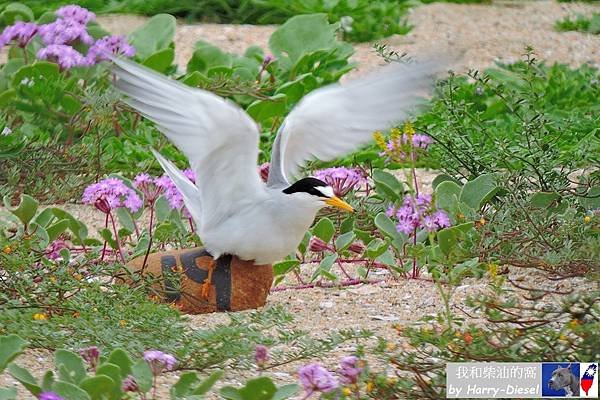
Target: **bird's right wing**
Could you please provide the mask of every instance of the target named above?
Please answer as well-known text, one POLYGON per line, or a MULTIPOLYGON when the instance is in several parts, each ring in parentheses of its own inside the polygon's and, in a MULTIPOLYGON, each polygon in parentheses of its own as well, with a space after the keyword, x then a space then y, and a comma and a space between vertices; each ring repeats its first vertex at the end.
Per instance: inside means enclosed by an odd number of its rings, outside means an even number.
MULTIPOLYGON (((240 108, 233 103, 209 92, 193 88, 168 78, 138 64, 118 58, 112 58, 114 65, 113 71, 116 76, 115 86, 129 97, 124 101, 137 110, 156 125, 187 157, 196 175, 196 185, 198 189, 196 194, 185 182, 174 181, 183 194, 188 210, 197 209, 201 206, 201 215, 209 213, 212 218, 219 218, 219 214, 228 215, 238 202, 242 202, 253 194, 259 192, 263 186, 257 171, 257 163, 259 134, 256 123, 240 108), (188 204, 200 200, 199 204, 188 204)), ((162 166, 172 178, 177 176, 178 170, 164 159, 158 158, 162 166)))

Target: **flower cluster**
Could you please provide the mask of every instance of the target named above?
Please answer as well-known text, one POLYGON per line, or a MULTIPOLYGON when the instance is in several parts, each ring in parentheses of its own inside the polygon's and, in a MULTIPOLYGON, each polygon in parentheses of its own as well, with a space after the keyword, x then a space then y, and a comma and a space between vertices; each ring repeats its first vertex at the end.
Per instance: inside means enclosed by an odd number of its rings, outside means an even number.
POLYGON ((98 347, 96 346, 93 346, 80 350, 80 355, 89 365, 91 369, 95 371, 97 365, 98 365, 100 357, 100 353, 98 347))
POLYGON ((149 365, 155 377, 164 371, 171 371, 174 367, 176 363, 175 357, 170 354, 157 350, 148 350, 143 353, 143 358, 149 365))
POLYGON ((450 219, 445 211, 436 209, 432 204, 432 199, 431 195, 425 194, 420 194, 414 197, 409 195, 405 197, 403 203, 399 208, 391 207, 387 210, 386 214, 390 217, 396 217, 398 221, 396 228, 398 231, 409 235, 413 234, 415 230, 423 228, 431 232, 451 225, 450 219))
POLYGON ((142 201, 135 190, 131 189, 121 180, 117 178, 107 178, 89 186, 84 191, 82 199, 84 204, 93 204, 101 211, 107 214, 113 209, 121 207, 126 207, 132 212, 138 211, 142 205, 142 201))
POLYGON ((58 393, 52 392, 43 392, 38 395, 38 400, 63 400, 65 399, 57 394, 58 393))
POLYGON ((36 55, 38 59, 56 62, 62 70, 78 67, 90 66, 107 59, 108 54, 120 54, 131 58, 135 53, 135 48, 130 45, 123 36, 106 36, 96 41, 87 31, 87 24, 96 19, 95 14, 77 5, 67 5, 56 10, 57 20, 51 23, 40 25, 33 23, 17 22, 13 25, 6 27, 0 36, 0 49, 11 42, 22 48, 26 47, 37 33, 45 47, 39 49, 36 55), (85 56, 72 46, 81 45, 89 46, 88 51, 85 56))
POLYGON ((339 197, 343 196, 352 190, 359 188, 362 184, 366 183, 366 179, 362 172, 356 168, 335 167, 321 170, 315 172, 314 176, 323 181, 332 187, 335 195, 339 197))
POLYGON ((364 369, 359 365, 360 363, 358 357, 354 356, 347 356, 342 359, 340 363, 341 368, 339 373, 341 377, 342 382, 346 384, 356 384, 361 373, 364 369))
POLYGON ((38 26, 33 23, 29 23, 18 21, 14 25, 6 27, 0 35, 0 49, 14 40, 19 47, 24 48, 35 35, 38 31, 38 26))
POLYGON ((318 363, 314 363, 306 365, 299 369, 298 373, 300 382, 306 393, 306 398, 316 392, 328 393, 333 391, 339 387, 339 384, 334 375, 318 363))
POLYGON ((152 205, 162 192, 162 188, 157 184, 158 178, 153 177, 146 173, 140 173, 135 177, 133 182, 133 186, 140 191, 141 191, 147 204, 152 205))
POLYGON ((411 122, 406 122, 402 131, 397 128, 390 129, 390 138, 386 140, 381 132, 375 132, 373 136, 377 146, 381 149, 380 156, 386 156, 390 161, 400 162, 409 160, 415 157, 417 152, 425 150, 433 143, 433 139, 429 136, 424 134, 416 134, 411 122))
MULTIPOLYGON (((155 184, 163 190, 166 198, 168 202, 172 209, 181 209, 183 206, 183 214, 186 218, 190 217, 189 211, 184 207, 183 195, 176 186, 174 182, 166 175, 163 175, 155 180, 155 184)), ((195 183, 196 181, 196 177, 194 171, 190 169, 187 169, 181 172, 192 182, 195 183)))
POLYGON ((255 361, 259 368, 263 368, 268 360, 269 360, 268 348, 266 346, 262 345, 257 345, 255 348, 255 361))
POLYGON ((64 248, 68 248, 64 240, 60 239, 57 239, 55 240, 49 244, 45 251, 45 254, 48 259, 56 261, 57 260, 61 259, 60 251, 64 248))

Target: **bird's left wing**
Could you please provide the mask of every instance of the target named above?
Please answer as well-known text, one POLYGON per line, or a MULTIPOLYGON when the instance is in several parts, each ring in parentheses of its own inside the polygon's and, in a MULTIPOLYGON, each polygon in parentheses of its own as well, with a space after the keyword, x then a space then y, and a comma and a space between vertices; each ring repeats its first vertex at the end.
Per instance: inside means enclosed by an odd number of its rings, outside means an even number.
POLYGON ((317 90, 307 95, 291 112, 284 121, 278 133, 272 149, 268 186, 282 186, 295 177, 303 164, 308 160, 317 159, 328 161, 344 155, 369 142, 374 131, 388 128, 405 118, 414 106, 418 104, 433 81, 430 75, 440 68, 440 63, 428 62, 420 64, 392 65, 383 68, 380 72, 343 84, 333 84, 317 90))
MULTIPOLYGON (((209 92, 193 88, 168 78, 136 63, 112 57, 114 64, 113 71, 116 76, 115 86, 129 97, 125 101, 147 118, 156 123, 157 127, 187 156, 196 175, 197 194, 183 181, 174 180, 185 196, 186 206, 197 209, 201 206, 202 215, 210 214, 211 218, 218 218, 217 213, 228 215, 236 205, 261 190, 262 186, 257 170, 258 145, 259 135, 256 123, 240 108, 235 104, 209 92), (200 204, 187 204, 195 201, 200 204)), ((173 165, 159 157, 162 166, 173 177, 177 178, 181 175, 173 165)), ((197 215, 198 219, 204 219, 201 215, 197 215)))

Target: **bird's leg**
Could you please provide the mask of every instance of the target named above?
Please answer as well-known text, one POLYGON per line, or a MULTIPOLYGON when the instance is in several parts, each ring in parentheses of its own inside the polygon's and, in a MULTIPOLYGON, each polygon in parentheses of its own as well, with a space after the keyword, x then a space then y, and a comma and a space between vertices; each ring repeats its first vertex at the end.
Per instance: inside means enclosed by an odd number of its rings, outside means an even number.
POLYGON ((212 286, 212 278, 213 270, 215 269, 216 265, 216 260, 215 260, 211 258, 211 260, 207 266, 208 274, 207 278, 206 278, 201 287, 201 296, 204 300, 208 300, 210 296, 210 290, 212 286))

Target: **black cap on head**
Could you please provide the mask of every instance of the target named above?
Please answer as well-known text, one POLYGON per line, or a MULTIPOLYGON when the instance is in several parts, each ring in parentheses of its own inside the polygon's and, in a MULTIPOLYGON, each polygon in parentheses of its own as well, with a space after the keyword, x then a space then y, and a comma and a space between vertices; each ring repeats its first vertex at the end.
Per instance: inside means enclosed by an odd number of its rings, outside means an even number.
POLYGON ((287 188, 283 190, 284 193, 289 194, 303 192, 320 197, 327 198, 327 196, 315 187, 327 187, 328 185, 324 182, 316 178, 312 177, 307 177, 301 179, 297 181, 287 188))

